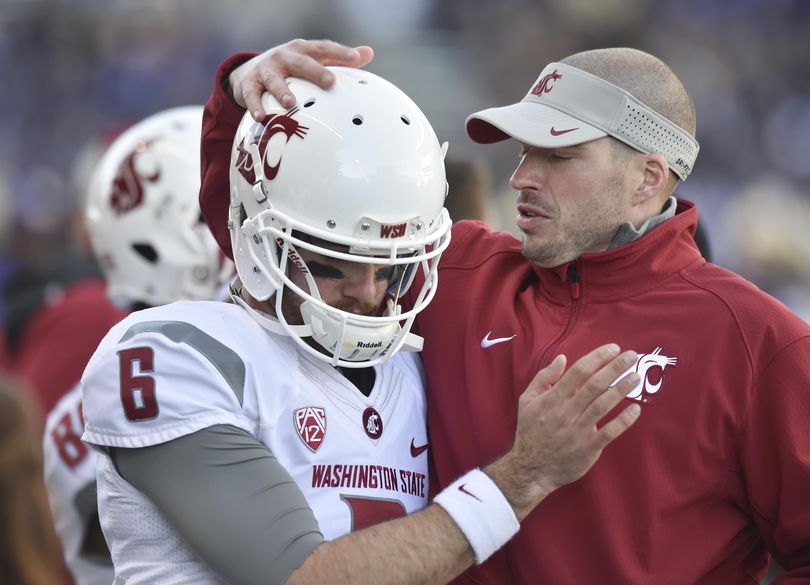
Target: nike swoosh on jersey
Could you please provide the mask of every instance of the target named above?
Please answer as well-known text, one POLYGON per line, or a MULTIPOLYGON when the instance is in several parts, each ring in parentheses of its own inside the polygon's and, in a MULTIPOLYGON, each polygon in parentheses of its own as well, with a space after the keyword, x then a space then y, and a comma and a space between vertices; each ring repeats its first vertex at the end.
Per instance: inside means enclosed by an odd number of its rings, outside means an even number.
POLYGON ((567 129, 563 130, 556 130, 553 126, 550 130, 550 134, 553 136, 559 136, 579 129, 578 127, 576 128, 567 129))
POLYGON ((511 341, 517 335, 513 335, 509 337, 496 338, 490 339, 491 331, 483 337, 480 344, 482 348, 487 348, 500 343, 511 341))
POLYGON ((427 450, 429 447, 429 443, 417 447, 414 443, 413 437, 410 446, 410 452, 412 457, 417 457, 427 450))
POLYGON ((472 497, 480 502, 483 502, 476 495, 470 492, 465 488, 466 484, 460 484, 462 485, 458 486, 458 490, 467 495, 471 497, 472 497))

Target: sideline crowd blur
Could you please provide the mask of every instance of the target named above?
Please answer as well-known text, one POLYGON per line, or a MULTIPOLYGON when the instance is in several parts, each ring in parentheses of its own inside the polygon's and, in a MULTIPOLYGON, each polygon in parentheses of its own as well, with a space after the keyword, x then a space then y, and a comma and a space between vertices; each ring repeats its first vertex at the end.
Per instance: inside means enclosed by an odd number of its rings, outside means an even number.
MULTIPOLYGON (((810 320, 810 235, 810 167, 805 158, 810 146, 810 52, 804 50, 810 31, 810 3, 791 0, 744 0, 730 4, 717 0, 608 0, 596 3, 585 0, 483 0, 442 4, 436 0, 400 0, 380 4, 371 0, 301 0, 297 2, 154 0, 3 0, 0 15, 0 59, 10 81, 0 88, 0 225, 2 233, 1 283, 24 267, 47 270, 54 263, 73 263, 71 249, 82 250, 74 219, 88 169, 106 134, 155 111, 172 106, 205 101, 211 72, 220 60, 240 47, 266 47, 291 37, 329 37, 350 44, 371 44, 378 54, 371 68, 394 79, 421 105, 455 156, 487 156, 497 190, 489 199, 494 227, 513 230, 512 199, 503 182, 517 154, 507 147, 484 153, 463 135, 463 120, 473 109, 518 98, 536 77, 535 64, 597 46, 633 46, 662 56, 682 77, 695 96, 701 152, 694 174, 678 193, 699 203, 716 262, 739 272, 810 320)), ((8 319, 8 300, 0 303, 0 325, 8 319)))

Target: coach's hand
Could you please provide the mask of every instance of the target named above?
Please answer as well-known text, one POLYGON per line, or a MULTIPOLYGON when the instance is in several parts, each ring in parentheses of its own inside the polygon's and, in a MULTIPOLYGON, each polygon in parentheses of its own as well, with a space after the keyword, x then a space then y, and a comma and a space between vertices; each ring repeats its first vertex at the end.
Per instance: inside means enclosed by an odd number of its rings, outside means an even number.
POLYGON ((328 40, 307 40, 297 39, 270 49, 246 62, 230 73, 229 81, 234 99, 241 107, 248 109, 257 121, 262 121, 266 114, 261 103, 261 93, 268 92, 286 108, 291 108, 295 103, 295 98, 286 85, 286 77, 296 77, 306 79, 324 88, 330 87, 335 81, 334 75, 325 67, 330 65, 362 68, 373 59, 373 50, 366 45, 353 48, 328 40))
POLYGON ((596 461, 605 447, 618 437, 636 421, 641 410, 637 404, 631 405, 597 430, 597 423, 619 404, 639 381, 636 373, 626 376, 614 386, 609 386, 635 363, 637 355, 633 350, 619 354, 619 347, 612 343, 598 348, 580 359, 565 373, 565 356, 559 356, 548 366, 539 372, 519 399, 517 429, 514 445, 509 452, 484 470, 496 482, 512 505, 520 521, 543 499, 560 486, 574 482, 585 474, 596 461))

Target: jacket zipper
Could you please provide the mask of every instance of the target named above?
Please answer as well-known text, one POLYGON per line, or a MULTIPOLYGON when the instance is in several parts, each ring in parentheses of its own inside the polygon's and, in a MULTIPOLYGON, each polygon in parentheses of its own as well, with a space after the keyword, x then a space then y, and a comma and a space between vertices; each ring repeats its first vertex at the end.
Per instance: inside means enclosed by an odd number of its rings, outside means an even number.
POLYGON ((581 284, 579 270, 575 264, 571 263, 567 269, 569 284, 569 288, 572 301, 568 322, 562 332, 554 341, 549 344, 540 361, 540 367, 544 367, 549 363, 551 358, 557 356, 553 353, 571 333, 577 320, 580 306, 581 290, 581 284))

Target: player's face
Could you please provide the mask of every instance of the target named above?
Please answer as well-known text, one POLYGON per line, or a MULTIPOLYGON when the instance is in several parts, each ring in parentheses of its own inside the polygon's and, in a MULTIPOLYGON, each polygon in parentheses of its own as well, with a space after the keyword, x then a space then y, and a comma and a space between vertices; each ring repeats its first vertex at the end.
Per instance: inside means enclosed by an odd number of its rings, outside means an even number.
POLYGON ((604 138, 571 147, 548 149, 526 146, 523 151, 521 161, 510 181, 512 188, 521 192, 517 201, 517 226, 524 234, 522 250, 525 257, 542 267, 555 267, 579 257, 582 253, 606 250, 619 227, 631 217, 629 176, 609 138, 604 138))
MULTIPOLYGON (((351 313, 362 315, 377 315, 384 299, 390 280, 395 268, 391 266, 360 263, 336 259, 299 248, 299 253, 316 282, 321 299, 330 306, 351 313)), ((289 290, 281 302, 285 317, 291 324, 302 324, 299 308, 302 299, 289 290)), ((290 279, 304 290, 308 290, 308 286, 302 273, 296 268, 291 268, 290 279)))

